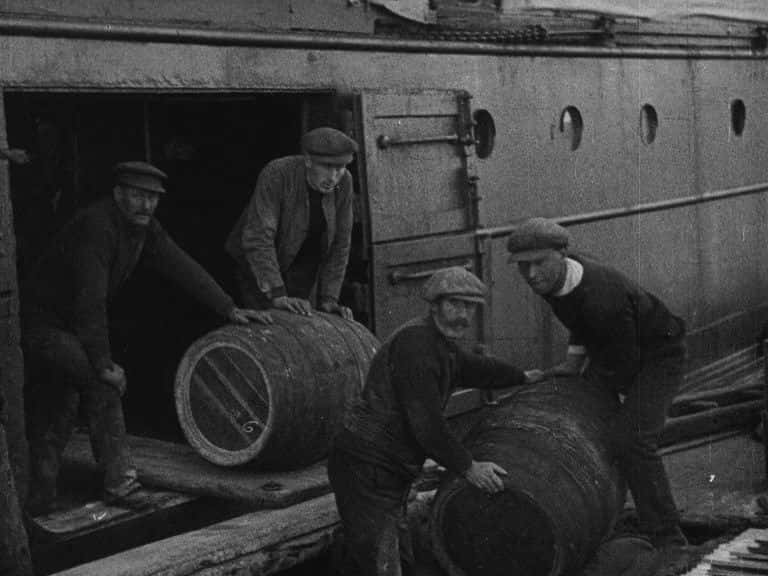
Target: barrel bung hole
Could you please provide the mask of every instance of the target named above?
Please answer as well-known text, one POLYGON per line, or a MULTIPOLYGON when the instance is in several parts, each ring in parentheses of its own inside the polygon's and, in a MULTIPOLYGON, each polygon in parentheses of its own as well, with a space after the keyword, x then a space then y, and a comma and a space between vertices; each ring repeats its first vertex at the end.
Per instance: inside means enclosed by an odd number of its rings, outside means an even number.
POLYGON ((555 538, 543 511, 527 496, 510 489, 492 496, 484 495, 474 488, 466 487, 456 492, 446 503, 443 516, 452 520, 442 524, 443 543, 451 561, 465 572, 474 576, 508 576, 512 574, 531 576, 550 576, 556 564, 555 538))

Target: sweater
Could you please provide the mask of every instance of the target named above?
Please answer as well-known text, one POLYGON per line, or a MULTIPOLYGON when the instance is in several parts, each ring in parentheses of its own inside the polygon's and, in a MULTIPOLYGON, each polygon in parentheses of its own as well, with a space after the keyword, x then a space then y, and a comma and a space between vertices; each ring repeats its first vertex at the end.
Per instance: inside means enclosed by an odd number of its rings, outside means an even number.
POLYGON ((234 306, 233 301, 209 274, 171 239, 156 219, 152 218, 147 227, 138 227, 129 223, 112 197, 106 197, 75 215, 55 237, 52 244, 36 266, 29 295, 29 306, 33 321, 45 323, 73 333, 79 338, 93 367, 98 371, 112 364, 108 325, 108 307, 133 271, 140 257, 163 276, 173 280, 188 293, 224 318, 228 315, 234 306))
POLYGON ((372 359, 361 398, 345 415, 344 430, 337 439, 336 445, 357 454, 361 458, 389 468, 412 479, 418 475, 427 456, 453 472, 461 474, 471 466, 472 456, 448 429, 443 410, 453 391, 458 387, 501 388, 525 383, 525 375, 521 370, 501 360, 464 351, 437 329, 432 316, 408 322, 389 337, 372 359))
POLYGON ((655 357, 684 353, 685 326, 682 320, 671 313, 659 299, 616 270, 580 256, 569 256, 583 265, 583 275, 581 281, 574 289, 564 296, 546 296, 545 300, 549 303, 555 315, 570 332, 570 346, 585 346, 590 363, 590 369, 598 371, 623 390, 634 378, 644 363, 655 357))

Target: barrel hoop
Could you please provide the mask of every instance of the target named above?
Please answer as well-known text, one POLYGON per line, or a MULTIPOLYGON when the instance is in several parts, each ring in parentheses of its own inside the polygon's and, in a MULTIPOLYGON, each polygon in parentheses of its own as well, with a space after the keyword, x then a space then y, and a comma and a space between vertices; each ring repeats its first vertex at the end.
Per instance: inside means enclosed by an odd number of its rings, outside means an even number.
MULTIPOLYGON (((179 416, 182 421, 194 422, 191 397, 190 397, 192 377, 199 361, 212 350, 220 348, 221 344, 218 333, 215 332, 195 343, 181 361, 177 371, 175 394, 176 404, 179 411, 179 416)), ((182 426, 183 431, 189 443, 206 459, 216 464, 227 466, 242 464, 250 460, 260 451, 266 435, 262 432, 255 441, 244 449, 236 451, 228 450, 211 442, 196 426, 182 426)), ((246 355, 259 371, 264 382, 268 381, 268 377, 256 355, 246 347, 232 345, 231 347, 246 355)), ((269 410, 268 418, 263 428, 266 432, 270 429, 273 411, 269 410)), ((235 423, 234 428, 246 435, 247 430, 235 423)), ((271 394, 267 388, 267 395, 271 394)))
POLYGON ((325 316, 324 319, 346 343, 348 347, 355 355, 357 360, 356 364, 361 388, 367 375, 363 367, 367 367, 376 349, 374 345, 367 356, 361 356, 360 353, 361 348, 365 354, 368 350, 364 348, 365 343, 361 339, 362 332, 357 330, 357 322, 353 321, 346 321, 340 318, 331 320, 331 316, 325 316), (349 339, 345 331, 340 329, 337 322, 344 322, 349 326, 353 328, 355 339, 349 339))

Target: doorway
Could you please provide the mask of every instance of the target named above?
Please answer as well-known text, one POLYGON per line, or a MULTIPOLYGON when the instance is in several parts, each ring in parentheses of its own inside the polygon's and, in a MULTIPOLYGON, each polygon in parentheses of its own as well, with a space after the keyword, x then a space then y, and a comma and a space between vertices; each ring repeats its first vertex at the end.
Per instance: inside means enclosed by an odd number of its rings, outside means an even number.
MULTIPOLYGON (((106 194, 112 194, 112 166, 119 161, 146 160, 168 173, 167 192, 155 215, 173 239, 206 269, 230 294, 235 295, 234 263, 224 250, 225 239, 249 199, 261 169, 274 158, 299 153, 302 132, 324 124, 349 130, 345 102, 333 93, 183 94, 140 94, 5 92, 8 146, 28 150, 32 163, 11 167, 11 195, 13 201, 23 316, 24 280, 30 265, 46 247, 58 228, 80 208, 106 194)), ((221 322, 174 286, 140 264, 110 310, 110 333, 114 358, 126 369, 129 385, 124 404, 129 433, 179 441, 183 437, 176 418, 173 396, 174 374, 180 358, 193 341, 215 327, 221 322)), ((368 260, 362 236, 362 211, 357 209, 348 277, 343 289, 342 303, 353 308, 357 320, 367 323, 368 260)), ((354 163, 349 169, 356 176, 354 163)))

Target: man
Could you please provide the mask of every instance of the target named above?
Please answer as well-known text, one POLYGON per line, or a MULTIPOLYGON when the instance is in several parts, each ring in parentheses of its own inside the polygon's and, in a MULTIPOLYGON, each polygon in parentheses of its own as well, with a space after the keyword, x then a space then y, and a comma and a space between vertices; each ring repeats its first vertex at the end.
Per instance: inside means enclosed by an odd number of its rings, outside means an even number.
POLYGON ((306 133, 302 139, 302 155, 279 158, 269 163, 260 174, 252 198, 228 238, 226 248, 238 263, 237 275, 243 302, 253 308, 278 308, 301 314, 310 314, 313 307, 309 299, 315 293, 318 309, 352 319, 351 310, 337 303, 348 260, 353 219, 353 188, 351 175, 346 168, 357 149, 357 144, 343 133, 332 128, 322 127, 306 133))
POLYGON ((427 456, 482 490, 492 494, 502 490, 505 470, 493 462, 478 462, 449 431, 442 410, 456 386, 506 387, 526 383, 526 374, 503 361, 464 352, 456 343, 470 327, 477 306, 484 302, 486 287, 476 276, 459 266, 437 271, 425 285, 425 298, 430 303, 428 315, 404 324, 385 342, 372 359, 361 398, 346 415, 343 429, 335 439, 328 462, 328 471, 342 522, 349 555, 360 575, 400 575, 400 547, 406 564, 410 561, 407 531, 402 530, 406 501, 412 481, 417 477, 427 456))
POLYGON ((542 218, 531 218, 514 227, 508 240, 509 261, 516 262, 520 273, 531 288, 549 304, 555 315, 571 333, 566 361, 547 372, 565 375, 582 374, 585 378, 596 381, 625 397, 619 414, 615 416, 617 447, 620 467, 634 498, 641 530, 658 549, 687 544, 679 526, 679 517, 658 448, 659 437, 673 399, 682 382, 685 356, 685 328, 682 320, 671 313, 660 300, 617 271, 605 265, 567 252, 571 237, 567 230, 553 221, 542 218))
POLYGON ((114 168, 115 185, 112 196, 102 199, 76 215, 55 238, 36 270, 29 295, 29 312, 25 319, 24 342, 29 366, 44 370, 47 376, 33 398, 36 408, 30 416, 30 444, 32 459, 32 488, 27 508, 30 514, 38 515, 50 509, 56 499, 56 482, 65 445, 70 437, 78 415, 78 405, 82 403, 87 420, 93 452, 104 473, 104 497, 107 502, 123 506, 140 508, 149 504, 148 495, 142 491, 128 450, 121 400, 127 386, 123 368, 112 360, 108 326, 108 308, 132 272, 140 257, 164 276, 175 281, 198 300, 231 322, 246 323, 250 320, 271 323, 269 313, 236 308, 232 300, 206 271, 172 241, 153 215, 164 189, 165 173, 145 162, 124 162, 114 168))

